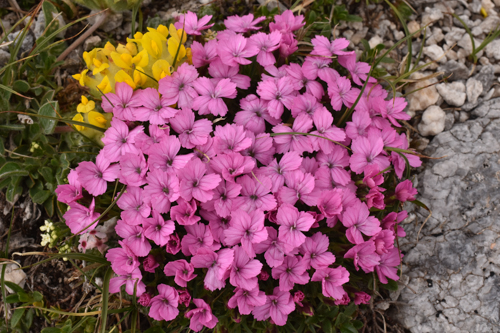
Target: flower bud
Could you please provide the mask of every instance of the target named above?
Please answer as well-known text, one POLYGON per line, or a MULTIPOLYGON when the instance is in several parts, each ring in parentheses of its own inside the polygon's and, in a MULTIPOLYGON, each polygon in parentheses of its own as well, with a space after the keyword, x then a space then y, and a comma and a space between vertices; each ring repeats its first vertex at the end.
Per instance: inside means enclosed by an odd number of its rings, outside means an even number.
POLYGON ((139 297, 138 302, 143 306, 149 306, 151 299, 151 295, 148 293, 144 293, 139 297))
POLYGON ((146 272, 154 273, 156 268, 160 265, 159 264, 156 260, 154 256, 150 254, 144 259, 143 263, 143 267, 146 272))

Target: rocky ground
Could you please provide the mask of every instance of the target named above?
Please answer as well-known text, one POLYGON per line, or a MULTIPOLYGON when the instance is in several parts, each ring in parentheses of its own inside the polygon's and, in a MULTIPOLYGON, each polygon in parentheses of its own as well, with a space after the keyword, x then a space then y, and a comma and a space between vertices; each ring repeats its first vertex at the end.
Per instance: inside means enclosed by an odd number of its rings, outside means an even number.
MULTIPOLYGON (((412 82, 401 94, 426 87, 408 96, 408 112, 413 118, 407 125, 414 147, 431 157, 419 170, 415 180, 420 193, 418 199, 428 206, 433 213, 410 205, 411 216, 403 223, 408 236, 400 241, 404 256, 402 289, 380 306, 389 318, 396 319, 412 332, 500 332, 500 323, 498 299, 500 295, 500 246, 497 241, 500 225, 498 209, 500 202, 500 50, 500 39, 494 40, 476 55, 478 59, 476 66, 468 59, 473 50, 470 37, 463 25, 451 13, 458 15, 472 31, 476 49, 492 30, 499 27, 500 0, 458 0, 446 1, 424 0, 408 0, 413 10, 408 20, 408 31, 414 32, 427 25, 426 33, 420 32, 412 41, 412 58, 414 64, 421 53, 418 66, 431 62, 429 66, 411 76, 412 82)), ((385 3, 368 3, 362 1, 347 3, 348 11, 363 18, 363 22, 341 22, 336 28, 336 35, 351 40, 350 48, 360 54, 363 49, 361 40, 365 38, 373 49, 378 43, 390 47, 405 36, 402 25, 385 3)), ((125 13, 114 16, 66 60, 62 70, 56 74, 61 82, 70 82, 69 76, 81 69, 81 53, 103 43, 110 38, 124 42, 130 29, 132 15, 125 13)), ((169 1, 143 0, 144 21, 152 24, 165 23, 182 10, 198 10, 209 1, 169 1)), ((40 240, 35 231, 43 220, 28 201, 23 207, 23 214, 32 215, 20 217, 12 239, 14 248, 35 251, 40 240)), ((389 54, 397 63, 383 65, 389 73, 398 73, 400 62, 408 55, 408 47, 403 44, 389 54)), ((43 30, 44 23, 38 18, 31 36, 22 47, 29 50, 38 34, 43 30)), ((4 26, 13 25, 17 16, 9 14, 1 19, 4 26)), ((43 281, 48 291, 58 277, 49 277, 43 281)), ((0 66, 8 55, 7 51, 0 48, 0 66)), ((68 288, 60 298, 75 296, 73 290, 68 288)), ((7 206, 3 207, 5 222, 9 217, 7 206)), ((249 11, 253 2, 242 8, 249 11)), ((70 268, 66 267, 59 267, 60 272, 70 268)))

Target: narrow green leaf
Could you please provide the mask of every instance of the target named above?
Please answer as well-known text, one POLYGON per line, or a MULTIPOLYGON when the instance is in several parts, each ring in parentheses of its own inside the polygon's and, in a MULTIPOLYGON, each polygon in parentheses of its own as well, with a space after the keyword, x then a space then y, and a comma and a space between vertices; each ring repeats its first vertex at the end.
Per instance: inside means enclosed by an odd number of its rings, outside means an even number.
POLYGON ((30 173, 26 170, 24 170, 20 164, 13 162, 6 162, 0 169, 0 178, 12 177, 19 176, 26 176, 30 173))
MULTIPOLYGON (((13 294, 8 296, 7 295, 5 303, 11 304, 14 303, 18 303, 20 302, 19 297, 19 295, 17 294, 13 294)), ((4 281, 7 282, 9 281, 4 281)))
POLYGON ((109 293, 109 289, 110 279, 111 279, 113 275, 113 271, 110 266, 105 274, 103 282, 102 306, 101 321, 101 333, 105 333, 106 331, 106 325, 108 310, 109 293))
POLYGON ((30 100, 31 98, 32 100, 32 98, 25 96, 15 91, 9 87, 6 86, 2 84, 0 84, 0 89, 2 89, 19 96, 30 100))
POLYGON ((430 210, 425 204, 418 200, 412 200, 414 201, 409 201, 412 203, 420 207, 425 209, 426 210, 430 212, 430 210))
POLYGON ((24 289, 20 287, 20 286, 15 283, 9 281, 5 281, 5 285, 11 289, 16 293, 24 292, 24 289))
MULTIPOLYGON (((57 114, 56 111, 60 110, 59 109, 58 102, 54 101, 50 101, 42 105, 38 112, 39 115, 51 117, 56 118, 57 114)), ((43 118, 41 119, 40 120, 40 124, 44 133, 47 134, 52 134, 55 128, 57 121, 52 119, 43 118)))
POLYGON ((2 130, 15 131, 21 131, 25 129, 25 125, 19 124, 2 124, 4 125, 0 125, 0 129, 2 130))
POLYGON ((21 309, 16 309, 12 315, 11 322, 11 328, 15 328, 21 319, 25 311, 25 309, 23 308, 21 309))

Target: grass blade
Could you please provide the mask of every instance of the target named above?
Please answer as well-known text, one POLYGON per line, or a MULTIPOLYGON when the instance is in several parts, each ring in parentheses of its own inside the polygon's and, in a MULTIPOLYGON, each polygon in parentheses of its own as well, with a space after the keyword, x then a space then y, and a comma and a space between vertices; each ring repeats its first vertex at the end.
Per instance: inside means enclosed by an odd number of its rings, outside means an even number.
POLYGON ((109 293, 109 289, 110 279, 111 279, 113 275, 113 271, 110 266, 105 274, 103 284, 102 304, 101 323, 101 333, 105 333, 106 331, 106 325, 108 310, 109 293))

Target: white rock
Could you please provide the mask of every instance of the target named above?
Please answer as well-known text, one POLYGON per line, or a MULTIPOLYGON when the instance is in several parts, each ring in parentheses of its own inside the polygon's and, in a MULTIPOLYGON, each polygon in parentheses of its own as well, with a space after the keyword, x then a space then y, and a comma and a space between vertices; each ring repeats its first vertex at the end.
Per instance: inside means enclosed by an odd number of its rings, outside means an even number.
POLYGON ((7 64, 10 59, 10 53, 2 49, 0 49, 0 67, 5 66, 3 65, 7 64))
POLYGON ((491 16, 493 15, 486 17, 483 22, 479 25, 479 28, 481 28, 482 32, 486 34, 486 35, 490 33, 492 31, 498 26, 500 22, 500 18, 497 16, 491 16))
POLYGON ((368 42, 371 49, 375 48, 377 45, 382 44, 383 44, 383 39, 377 35, 374 35, 368 42))
MULTIPOLYGON (((5 281, 8 281, 14 283, 18 285, 23 289, 26 281, 26 275, 24 271, 20 269, 18 265, 11 263, 12 264, 7 264, 7 266, 5 270, 5 281)), ((12 294, 14 291, 7 287, 7 291, 12 294)))
POLYGON ((446 62, 446 56, 444 56, 444 52, 442 48, 435 44, 425 47, 424 47, 423 51, 425 55, 426 55, 433 60, 443 63, 446 62))
POLYGON ((465 29, 460 28, 456 27, 452 27, 451 31, 447 33, 444 37, 446 44, 450 46, 456 43, 461 40, 465 33, 466 32, 465 29))
POLYGON ((479 26, 473 28, 472 27, 471 32, 474 37, 478 37, 482 35, 483 33, 483 29, 479 26))
POLYGON ((469 78, 467 81, 466 86, 467 99, 469 103, 475 103, 483 91, 483 86, 481 82, 480 81, 473 78, 469 78))
POLYGON ((472 3, 469 3, 469 8, 473 13, 478 14, 480 13, 481 7, 481 1, 477 0, 473 0, 472 3))
POLYGON ((394 36, 395 40, 400 40, 404 38, 405 37, 405 33, 401 31, 393 31, 394 36))
POLYGON ((495 5, 495 6, 500 7, 500 0, 493 0, 493 1, 495 5))
POLYGON ((439 93, 448 104, 459 107, 465 103, 466 97, 466 92, 465 94, 466 87, 461 81, 455 81, 451 83, 443 83, 436 85, 436 88, 439 93))
POLYGON ((483 56, 484 57, 479 58, 479 63, 484 66, 485 65, 489 65, 490 63, 489 59, 488 58, 483 56))
POLYGON ((432 45, 440 43, 444 38, 444 35, 441 28, 435 27, 434 29, 433 27, 432 33, 426 40, 425 44, 428 45, 432 45))
MULTIPOLYGON (((104 31, 105 32, 110 32, 121 26, 123 21, 123 14, 121 13, 114 13, 110 15, 109 15, 99 29, 104 31)), ((87 20, 90 24, 94 24, 97 20, 99 16, 104 14, 98 14, 100 15, 95 15, 88 18, 87 20)), ((92 9, 91 14, 96 14, 98 11, 93 10, 92 9)))
MULTIPOLYGON (((408 30, 410 34, 412 34, 420 29, 420 24, 414 20, 412 21, 410 21, 407 25, 408 30)), ((414 38, 418 38, 420 36, 421 32, 420 32, 414 36, 414 38)))
POLYGON ((489 15, 491 15, 496 16, 497 14, 495 10, 494 11, 495 4, 490 0, 482 0, 481 3, 481 5, 489 15))
MULTIPOLYGON (((472 44, 470 36, 468 34, 464 34, 458 43, 458 45, 464 49, 466 56, 470 55, 472 52, 472 44)), ((482 40, 474 38, 474 40, 476 48, 482 43, 482 40)), ((479 57, 482 51, 477 54, 478 58, 479 57)))
POLYGON ((444 130, 446 114, 439 106, 433 105, 426 109, 422 116, 422 120, 418 126, 419 133, 423 136, 432 136, 436 135, 440 133, 444 130))
MULTIPOLYGON (((417 91, 409 95, 407 99, 409 107, 409 111, 414 111, 425 110, 430 106, 436 104, 440 98, 440 96, 435 86, 431 85, 431 86, 417 91)), ((437 82, 436 77, 431 79, 425 80, 410 84, 405 91, 410 92, 415 90, 429 85, 433 83, 437 82)), ((430 74, 429 72, 421 73, 418 72, 411 75, 410 79, 420 79, 430 74)))
POLYGON ((500 60, 500 41, 498 38, 490 43, 485 47, 486 54, 488 58, 495 58, 496 60, 500 60))
POLYGON ((425 8, 425 13, 422 17, 421 24, 425 26, 426 25, 430 23, 432 23, 436 21, 441 20, 445 17, 444 16, 441 10, 434 8, 432 9, 428 7, 425 8))
POLYGON ((85 51, 89 51, 93 49, 98 46, 100 42, 101 44, 101 38, 98 36, 92 36, 88 38, 87 38, 84 43, 84 47, 83 45, 85 51))
POLYGON ((350 40, 352 36, 354 33, 354 31, 349 29, 349 30, 344 31, 342 34, 342 36, 346 38, 348 40, 350 40))

